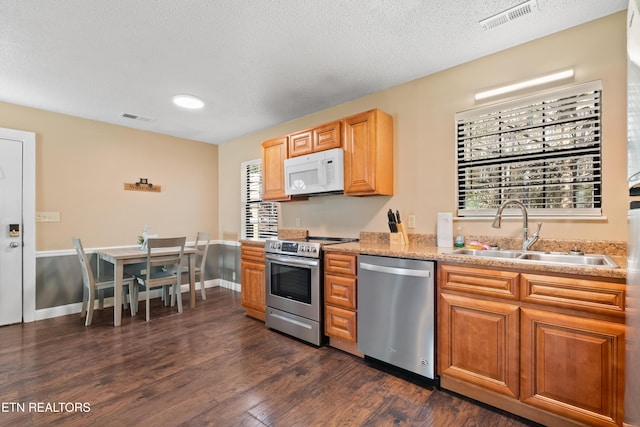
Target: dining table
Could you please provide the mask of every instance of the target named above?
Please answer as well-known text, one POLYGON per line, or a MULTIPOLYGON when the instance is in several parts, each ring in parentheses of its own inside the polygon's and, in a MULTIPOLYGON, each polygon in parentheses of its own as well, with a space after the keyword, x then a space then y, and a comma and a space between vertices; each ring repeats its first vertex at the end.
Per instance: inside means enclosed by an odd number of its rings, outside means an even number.
MULTIPOLYGON (((131 264, 146 263, 147 257, 147 250, 139 247, 123 247, 119 248, 113 248, 101 249, 97 252, 98 258, 114 265, 114 270, 114 326, 120 326, 122 318, 122 292, 124 267, 131 264)), ((189 275, 190 307, 194 309, 196 305, 195 288, 195 260, 196 248, 185 246, 183 250, 183 256, 187 256, 188 261, 189 275)), ((151 257, 170 255, 179 253, 179 249, 175 248, 158 248, 151 252, 151 257)))

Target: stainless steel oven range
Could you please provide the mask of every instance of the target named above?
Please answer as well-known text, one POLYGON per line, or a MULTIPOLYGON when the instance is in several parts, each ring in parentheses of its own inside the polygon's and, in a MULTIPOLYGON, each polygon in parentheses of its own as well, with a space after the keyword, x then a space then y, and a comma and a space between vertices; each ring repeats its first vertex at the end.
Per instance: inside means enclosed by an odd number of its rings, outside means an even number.
POLYGON ((326 245, 352 241, 357 239, 327 238, 310 237, 300 241, 267 240, 265 244, 266 262, 266 326, 297 338, 320 347, 324 342, 323 317, 323 262, 322 247, 326 245))

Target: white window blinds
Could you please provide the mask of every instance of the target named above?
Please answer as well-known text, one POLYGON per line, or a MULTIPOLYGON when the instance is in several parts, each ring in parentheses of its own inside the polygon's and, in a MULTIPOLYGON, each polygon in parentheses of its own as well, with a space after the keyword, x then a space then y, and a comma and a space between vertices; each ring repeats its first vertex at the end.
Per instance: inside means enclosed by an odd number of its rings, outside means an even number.
POLYGON ((262 202, 262 174, 261 159, 251 161, 242 163, 241 167, 242 199, 242 236, 247 239, 256 238, 276 238, 278 233, 278 204, 271 202, 262 202))
POLYGON ((517 199, 524 203, 530 214, 545 216, 601 216, 602 189, 601 158, 601 101, 602 83, 597 81, 456 114, 457 134, 457 199, 459 216, 492 216, 504 200, 517 199))

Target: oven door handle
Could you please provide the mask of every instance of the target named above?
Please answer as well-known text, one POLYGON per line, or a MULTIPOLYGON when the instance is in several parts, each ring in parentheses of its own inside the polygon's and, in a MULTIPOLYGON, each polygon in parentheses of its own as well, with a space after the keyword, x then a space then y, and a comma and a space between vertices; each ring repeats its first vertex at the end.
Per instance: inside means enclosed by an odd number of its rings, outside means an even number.
POLYGON ((298 257, 266 255, 266 259, 273 261, 295 266, 308 267, 319 267, 319 260, 309 260, 298 258, 298 257))

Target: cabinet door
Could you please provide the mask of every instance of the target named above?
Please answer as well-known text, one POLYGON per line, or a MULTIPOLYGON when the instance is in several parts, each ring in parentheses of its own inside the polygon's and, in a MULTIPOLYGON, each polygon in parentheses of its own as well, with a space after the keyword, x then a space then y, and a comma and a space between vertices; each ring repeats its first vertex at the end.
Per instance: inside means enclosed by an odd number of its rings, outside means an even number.
POLYGON ((242 306, 248 309, 255 310, 261 313, 266 313, 266 280, 266 268, 264 264, 260 264, 242 261, 241 266, 242 283, 241 284, 241 296, 242 306))
POLYGON ((325 274, 324 287, 325 303, 337 306, 347 309, 355 310, 357 308, 356 303, 356 277, 348 277, 325 274))
POLYGON ((241 244, 241 260, 244 261, 252 262, 256 263, 263 264, 265 260, 265 251, 264 246, 258 246, 247 244, 241 244))
POLYGON ((287 157, 288 149, 287 144, 288 138, 285 136, 266 141, 262 143, 262 162, 263 184, 262 199, 265 201, 276 201, 289 200, 291 196, 287 196, 285 192, 284 169, 284 161, 287 157))
POLYGON ((293 157, 310 154, 314 151, 313 143, 312 138, 312 131, 306 130, 307 131, 298 132, 294 134, 289 135, 289 157, 293 157))
POLYGON ((441 376, 449 376, 517 399, 519 392, 519 305, 477 299, 448 294, 441 294, 439 313, 440 324, 439 345, 439 368, 441 376))
POLYGON ((522 381, 521 400, 525 403, 595 426, 622 425, 624 380, 624 341, 625 325, 601 320, 580 318, 536 309, 522 308, 522 381))
POLYGON ((317 152, 335 148, 339 148, 342 146, 341 141, 341 129, 340 122, 338 121, 323 125, 313 129, 312 133, 313 151, 317 152))
POLYGON ((508 299, 516 301, 519 300, 520 290, 519 281, 520 273, 514 272, 495 270, 441 264, 439 277, 441 290, 446 291, 452 291, 468 293, 492 297, 508 299))
POLYGON ((349 343, 357 343, 357 334, 356 329, 357 323, 356 312, 328 305, 325 305, 325 334, 331 337, 338 338, 349 343))
POLYGON ((329 253, 325 253, 325 262, 324 269, 325 273, 329 273, 356 277, 357 272, 357 256, 349 254, 329 253))
POLYGON ((344 177, 345 182, 344 189, 345 195, 393 195, 393 125, 392 118, 379 110, 373 110, 344 119, 342 123, 345 154, 344 162, 345 166, 344 177))

